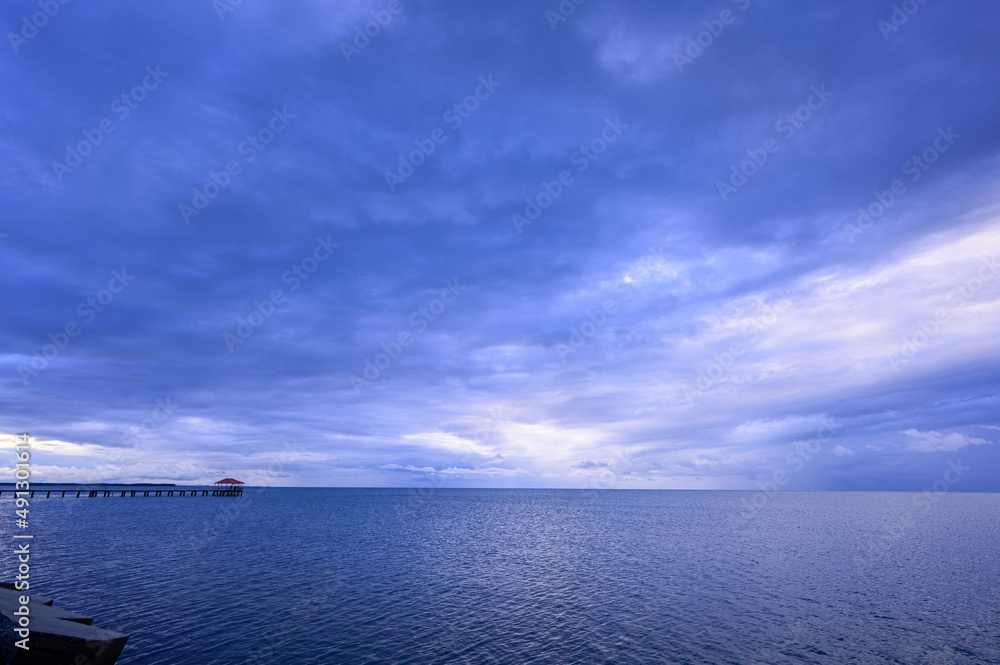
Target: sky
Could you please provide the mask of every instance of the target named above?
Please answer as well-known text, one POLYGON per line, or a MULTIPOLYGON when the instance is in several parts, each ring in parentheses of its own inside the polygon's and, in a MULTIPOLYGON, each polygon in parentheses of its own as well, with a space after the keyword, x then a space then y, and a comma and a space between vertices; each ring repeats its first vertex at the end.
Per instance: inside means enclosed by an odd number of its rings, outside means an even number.
POLYGON ((421 0, 213 0, 113 4, 2 1, 0 164, 0 434, 8 451, 0 471, 13 477, 13 435, 31 433, 35 482, 212 482, 225 476, 273 486, 540 487, 718 489, 1000 491, 1000 188, 1000 98, 996 3, 724 0, 676 3, 586 0, 474 3, 421 0))

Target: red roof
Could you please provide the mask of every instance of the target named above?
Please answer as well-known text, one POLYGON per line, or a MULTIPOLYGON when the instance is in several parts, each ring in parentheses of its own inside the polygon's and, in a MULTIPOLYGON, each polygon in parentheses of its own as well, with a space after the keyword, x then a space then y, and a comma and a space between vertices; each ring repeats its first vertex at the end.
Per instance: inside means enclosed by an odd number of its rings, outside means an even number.
POLYGON ((213 484, 243 484, 243 482, 232 478, 225 478, 213 484))

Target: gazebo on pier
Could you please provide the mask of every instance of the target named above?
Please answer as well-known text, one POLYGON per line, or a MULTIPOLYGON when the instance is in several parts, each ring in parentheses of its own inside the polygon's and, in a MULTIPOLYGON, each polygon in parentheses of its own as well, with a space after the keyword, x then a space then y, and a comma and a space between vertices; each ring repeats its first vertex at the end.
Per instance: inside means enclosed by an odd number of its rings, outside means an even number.
POLYGON ((242 496, 244 487, 244 482, 231 478, 225 478, 214 483, 214 488, 212 492, 212 496, 242 496))

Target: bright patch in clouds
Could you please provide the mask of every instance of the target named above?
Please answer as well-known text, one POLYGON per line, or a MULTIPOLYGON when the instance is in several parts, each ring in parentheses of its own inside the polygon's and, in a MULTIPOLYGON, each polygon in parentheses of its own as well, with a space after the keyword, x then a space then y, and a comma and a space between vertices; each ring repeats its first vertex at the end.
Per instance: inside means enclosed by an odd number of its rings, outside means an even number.
POLYGON ((964 434, 958 433, 943 434, 935 431, 921 432, 915 429, 910 429, 901 432, 912 439, 909 444, 911 449, 920 452, 947 452, 960 450, 967 447, 977 445, 989 445, 994 442, 979 438, 974 438, 964 434))

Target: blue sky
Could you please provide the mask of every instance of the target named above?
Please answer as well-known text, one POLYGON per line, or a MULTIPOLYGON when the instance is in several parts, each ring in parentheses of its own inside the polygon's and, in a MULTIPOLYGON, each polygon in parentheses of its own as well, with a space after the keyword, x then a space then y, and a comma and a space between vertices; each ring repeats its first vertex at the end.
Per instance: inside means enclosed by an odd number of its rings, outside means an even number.
POLYGON ((270 485, 696 488, 925 489, 962 464, 954 490, 1000 490, 1000 337, 1000 125, 995 3, 792 2, 788 1, 436 3, 417 0, 128 3, 112 7, 8 0, 2 4, 2 146, 0 433, 34 435, 36 481, 213 481, 225 475, 270 485))

